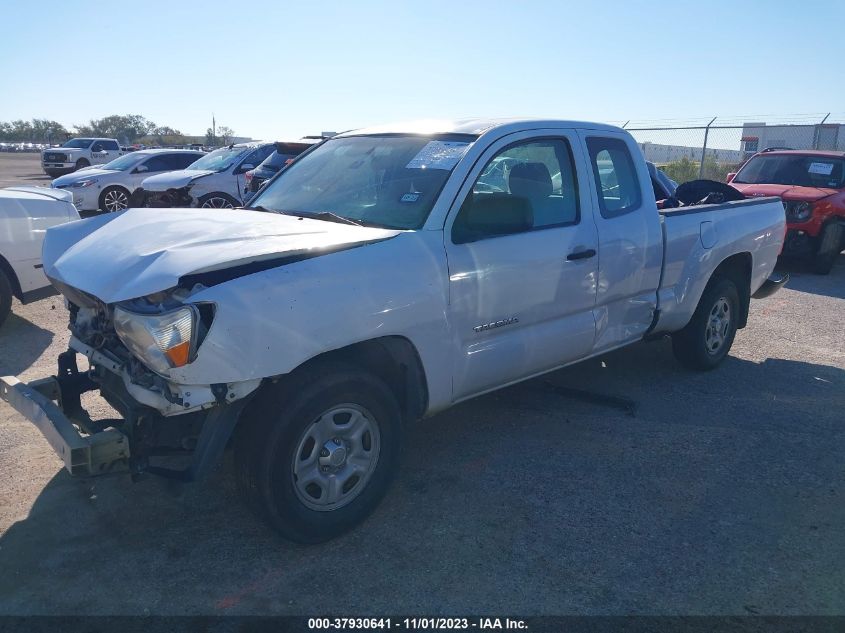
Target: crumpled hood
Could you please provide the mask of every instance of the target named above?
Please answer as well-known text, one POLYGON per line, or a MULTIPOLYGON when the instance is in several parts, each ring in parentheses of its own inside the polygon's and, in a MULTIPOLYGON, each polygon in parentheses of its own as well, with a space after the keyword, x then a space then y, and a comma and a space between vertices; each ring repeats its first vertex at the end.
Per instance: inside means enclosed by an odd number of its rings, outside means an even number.
POLYGON ((117 173, 117 170, 108 170, 100 168, 86 168, 88 169, 77 170, 76 172, 59 177, 52 181, 53 186, 59 187, 63 186, 67 186, 75 182, 95 177, 117 173))
POLYGON ((184 187, 194 180, 207 176, 216 172, 208 170, 194 170, 184 169, 151 176, 143 180, 141 187, 148 191, 166 191, 169 189, 184 187))
POLYGON ((835 189, 775 184, 751 184, 731 183, 733 187, 745 195, 749 197, 776 196, 788 201, 792 201, 813 202, 834 194, 839 191, 835 189))
POLYGON ((48 229, 43 248, 44 272, 52 279, 88 293, 107 303, 141 297, 176 286, 180 278, 188 274, 220 270, 243 264, 280 257, 317 254, 394 237, 400 231, 363 227, 248 210, 164 209, 143 208, 105 215, 48 229))

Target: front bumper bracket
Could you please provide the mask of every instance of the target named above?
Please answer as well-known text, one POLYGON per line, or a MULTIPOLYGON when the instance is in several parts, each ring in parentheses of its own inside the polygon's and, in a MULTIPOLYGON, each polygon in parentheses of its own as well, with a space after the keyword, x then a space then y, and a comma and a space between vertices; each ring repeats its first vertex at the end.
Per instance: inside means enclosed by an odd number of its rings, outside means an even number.
POLYGON ((0 397, 38 428, 64 463, 67 470, 74 476, 91 476, 124 469, 128 466, 130 454, 128 437, 118 429, 110 428, 90 434, 83 435, 55 401, 61 401, 62 391, 59 380, 55 377, 45 378, 26 384, 11 376, 0 377, 0 397))

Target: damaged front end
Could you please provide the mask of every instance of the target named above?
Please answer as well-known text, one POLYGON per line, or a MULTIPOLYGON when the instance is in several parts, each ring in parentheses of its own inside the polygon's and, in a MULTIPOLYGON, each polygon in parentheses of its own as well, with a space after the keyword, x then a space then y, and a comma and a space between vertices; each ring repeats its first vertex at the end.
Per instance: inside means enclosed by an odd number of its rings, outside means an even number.
POLYGON ((0 378, 0 395, 41 430, 72 475, 94 475, 126 470, 135 475, 146 472, 190 481, 203 477, 219 459, 242 410, 261 380, 229 384, 183 385, 170 379, 170 369, 191 363, 214 321, 214 305, 189 302, 192 291, 181 289, 109 305, 75 289, 62 286, 69 308, 71 337, 69 350, 59 356, 58 375, 25 385, 13 377, 0 378), (98 389, 105 400, 121 415, 115 419, 93 420, 82 405, 81 394, 98 389), (77 365, 77 352, 88 358, 88 370, 80 371, 77 365), (159 458, 167 458, 168 466, 161 465, 159 458), (172 467, 173 462, 182 462, 182 467, 172 467))
POLYGON ((130 198, 129 206, 135 208, 139 207, 158 208, 184 208, 193 206, 194 199, 190 194, 191 185, 187 185, 179 188, 171 188, 164 191, 149 191, 142 188, 137 188, 130 198))

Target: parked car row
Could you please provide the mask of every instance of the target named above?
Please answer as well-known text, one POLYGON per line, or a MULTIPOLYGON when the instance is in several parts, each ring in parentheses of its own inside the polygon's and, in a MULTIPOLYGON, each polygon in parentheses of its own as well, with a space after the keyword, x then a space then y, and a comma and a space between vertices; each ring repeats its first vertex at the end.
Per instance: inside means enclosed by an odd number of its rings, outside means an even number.
POLYGON ((52 146, 48 144, 27 142, 0 142, 0 152, 39 152, 52 146))
MULTIPOLYGON (((467 399, 645 339, 669 336, 677 359, 690 369, 709 370, 720 364, 749 318, 751 299, 773 294, 786 280, 772 273, 786 232, 784 209, 777 197, 714 203, 699 200, 658 210, 656 197, 678 194, 648 166, 632 135, 613 126, 565 121, 471 120, 415 122, 347 132, 313 145, 265 183, 243 209, 131 209, 50 228, 43 244, 43 271, 68 302, 70 349, 58 357, 58 374, 25 385, 15 377, 0 378, 0 396, 39 427, 74 476, 128 471, 135 477, 147 472, 187 481, 204 477, 232 444, 238 483, 246 500, 284 536, 303 543, 327 540, 357 525, 378 505, 399 465, 406 425, 467 399), (80 395, 96 389, 119 414, 117 419, 93 422, 80 404, 80 395), (163 455, 184 457, 183 469, 158 459, 163 455), (79 371, 76 354, 86 355, 90 370, 79 371)), ((253 142, 210 152, 185 169, 149 176, 136 192, 157 205, 222 207, 242 203, 247 174, 272 155, 292 148, 253 142)))
POLYGON ((74 139, 61 148, 43 152, 44 170, 51 174, 72 172, 54 179, 52 188, 71 190, 74 203, 79 210, 112 212, 134 207, 176 207, 231 208, 243 205, 258 189, 260 185, 304 151, 320 141, 324 137, 306 137, 298 141, 270 143, 258 142, 235 144, 206 153, 195 149, 148 149, 125 152, 113 160, 102 164, 105 154, 114 151, 111 144, 104 150, 104 139, 74 139))

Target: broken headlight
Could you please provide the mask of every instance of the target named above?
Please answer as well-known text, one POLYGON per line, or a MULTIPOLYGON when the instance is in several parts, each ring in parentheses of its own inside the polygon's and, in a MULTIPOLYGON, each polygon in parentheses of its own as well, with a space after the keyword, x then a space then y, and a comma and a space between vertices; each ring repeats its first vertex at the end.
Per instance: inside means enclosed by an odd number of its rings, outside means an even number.
POLYGON ((192 360, 196 351, 197 327, 199 316, 197 308, 193 306, 184 306, 177 309, 161 313, 147 314, 135 313, 118 306, 114 308, 113 320, 115 332, 126 347, 140 360, 152 370, 161 375, 168 376, 172 368, 184 366, 192 360))

